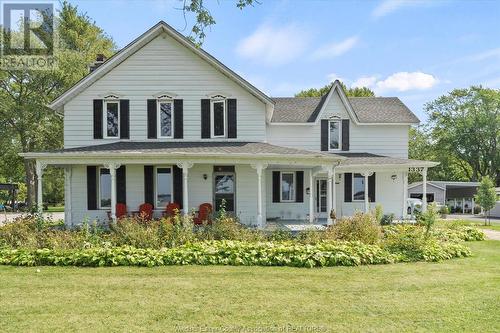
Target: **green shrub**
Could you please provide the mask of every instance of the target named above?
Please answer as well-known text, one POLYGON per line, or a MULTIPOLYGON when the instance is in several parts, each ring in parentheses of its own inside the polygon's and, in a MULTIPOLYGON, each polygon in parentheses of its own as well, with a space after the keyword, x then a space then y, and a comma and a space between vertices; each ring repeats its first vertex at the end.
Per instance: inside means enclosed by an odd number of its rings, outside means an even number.
POLYGON ((454 242, 467 241, 481 241, 485 239, 485 235, 483 231, 475 227, 469 226, 452 226, 454 227, 442 228, 435 228, 432 233, 434 237, 442 241, 450 241, 454 242))
POLYGON ((381 236, 381 229, 375 218, 372 214, 367 214, 356 212, 354 216, 340 219, 333 225, 328 228, 327 232, 327 238, 348 241, 359 241, 366 244, 374 244, 378 242, 381 236))
POLYGON ((381 218, 380 224, 384 226, 387 225, 391 225, 393 223, 395 216, 392 212, 391 214, 387 214, 383 215, 382 220, 381 218))
POLYGON ((276 229, 267 234, 267 239, 270 241, 288 241, 293 239, 294 238, 291 232, 291 231, 283 229, 276 229))
POLYGON ((449 214, 450 212, 449 207, 445 205, 446 206, 442 206, 439 211, 439 213, 443 216, 445 216, 449 214))
POLYGON ((416 215, 416 218, 417 224, 422 225, 425 227, 426 231, 426 235, 428 235, 431 230, 432 226, 435 224, 439 217, 438 209, 437 208, 437 204, 434 202, 427 206, 427 210, 426 211, 421 213, 421 214, 416 215))
POLYGON ((320 242, 326 239, 326 233, 323 231, 318 230, 314 229, 306 229, 299 232, 296 237, 297 241, 304 244, 315 244, 320 242))
POLYGON ((382 205, 378 204, 375 207, 374 214, 375 220, 376 218, 377 223, 382 224, 382 220, 384 215, 383 213, 383 209, 382 205))
POLYGON ((248 229, 240 223, 236 218, 228 216, 225 214, 220 214, 212 223, 201 226, 197 231, 197 238, 200 240, 227 240, 250 241, 261 241, 265 239, 264 235, 261 231, 248 229))

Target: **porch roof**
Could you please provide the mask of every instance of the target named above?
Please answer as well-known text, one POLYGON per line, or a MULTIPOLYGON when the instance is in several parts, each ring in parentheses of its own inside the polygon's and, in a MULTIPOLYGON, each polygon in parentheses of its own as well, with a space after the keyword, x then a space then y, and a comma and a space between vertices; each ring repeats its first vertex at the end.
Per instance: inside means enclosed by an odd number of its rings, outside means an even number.
POLYGON ((378 169, 396 168, 427 167, 433 167, 439 164, 438 162, 427 161, 411 159, 407 159, 384 156, 370 153, 338 153, 336 154, 347 158, 342 161, 338 168, 340 170, 363 169, 371 169, 369 170, 378 169))
POLYGON ((121 141, 106 144, 71 148, 42 152, 35 152, 20 154, 22 156, 29 159, 72 158, 101 158, 105 157, 122 158, 167 157, 171 158, 182 157, 186 158, 193 157, 197 158, 210 157, 243 158, 271 158, 288 159, 292 158, 327 163, 337 162, 346 158, 335 154, 316 152, 273 145, 261 142, 249 142, 229 141, 217 142, 195 141, 121 141))

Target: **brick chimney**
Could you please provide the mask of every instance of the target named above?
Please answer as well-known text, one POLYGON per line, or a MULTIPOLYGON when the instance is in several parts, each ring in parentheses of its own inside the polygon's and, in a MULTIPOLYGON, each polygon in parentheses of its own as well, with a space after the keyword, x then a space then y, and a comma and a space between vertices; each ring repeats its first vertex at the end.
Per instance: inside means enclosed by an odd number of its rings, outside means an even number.
POLYGON ((91 65, 89 67, 89 72, 92 72, 105 62, 108 59, 102 54, 98 54, 97 53, 95 62, 91 65))

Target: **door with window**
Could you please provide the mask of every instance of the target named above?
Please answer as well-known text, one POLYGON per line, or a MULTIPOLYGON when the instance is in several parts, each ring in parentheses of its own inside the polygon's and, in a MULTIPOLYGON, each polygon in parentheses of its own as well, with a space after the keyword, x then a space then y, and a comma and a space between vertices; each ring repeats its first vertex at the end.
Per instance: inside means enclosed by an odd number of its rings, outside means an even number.
POLYGON ((321 218, 326 217, 327 207, 327 180, 325 179, 317 179, 316 181, 315 196, 316 212, 321 218))
POLYGON ((214 208, 216 212, 220 211, 221 207, 224 205, 225 210, 230 213, 235 213, 235 172, 215 172, 214 175, 214 208))

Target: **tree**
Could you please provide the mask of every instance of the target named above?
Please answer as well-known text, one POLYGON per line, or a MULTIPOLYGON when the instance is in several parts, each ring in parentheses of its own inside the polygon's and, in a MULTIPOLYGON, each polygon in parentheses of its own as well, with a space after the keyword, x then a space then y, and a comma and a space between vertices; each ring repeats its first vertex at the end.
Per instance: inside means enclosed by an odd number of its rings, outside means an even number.
POLYGON ((485 226, 487 223, 487 217, 491 226, 490 214, 490 210, 495 207, 497 197, 495 189, 493 182, 488 176, 482 178, 480 185, 475 196, 476 202, 482 207, 484 211, 488 213, 487 215, 485 213, 485 226))
MULTIPOLYGON (((327 94, 330 90, 333 83, 330 83, 320 88, 312 88, 305 90, 300 91, 299 93, 295 94, 295 97, 320 97, 327 94)), ((371 97, 375 96, 373 91, 366 87, 347 88, 341 81, 341 85, 345 92, 347 96, 352 97, 371 97)))
POLYGON ((497 184, 500 184, 500 152, 498 144, 500 140, 500 90, 496 90, 473 86, 467 89, 455 89, 447 95, 441 97, 426 105, 426 111, 429 116, 427 130, 433 147, 439 152, 457 162, 457 166, 461 168, 469 180, 476 181, 481 178, 487 176, 495 179, 497 184))
MULTIPOLYGON (((76 7, 64 2, 58 17, 59 23, 59 43, 56 54, 58 67, 52 70, 0 70, 0 131, 5 141, 1 145, 9 148, 0 154, 4 171, 24 169, 24 175, 14 174, 18 180, 22 180, 26 182, 28 206, 33 204, 36 192, 35 166, 33 161, 23 159, 16 154, 23 152, 38 151, 62 147, 62 117, 46 106, 54 98, 72 85, 87 73, 89 64, 94 60, 97 53, 111 55, 115 48, 113 41, 85 15, 79 14, 76 7)), ((62 179, 55 179, 62 184, 62 179)))

